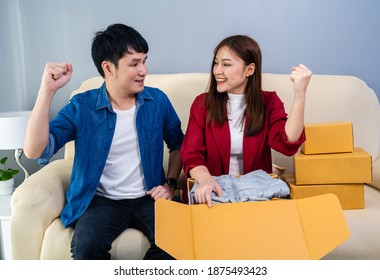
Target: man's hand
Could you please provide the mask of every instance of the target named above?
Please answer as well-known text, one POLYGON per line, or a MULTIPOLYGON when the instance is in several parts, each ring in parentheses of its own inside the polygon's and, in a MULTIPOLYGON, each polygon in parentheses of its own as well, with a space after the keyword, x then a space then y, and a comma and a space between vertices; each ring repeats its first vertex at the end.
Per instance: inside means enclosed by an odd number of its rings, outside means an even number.
POLYGON ((160 185, 156 187, 153 188, 147 192, 147 195, 150 195, 153 199, 157 200, 159 198, 163 198, 168 200, 172 200, 174 196, 174 189, 166 184, 162 185, 160 185))
POLYGON ((60 88, 66 85, 70 81, 73 71, 72 64, 68 63, 60 63, 48 62, 45 66, 42 78, 40 90, 48 94, 53 94, 60 88))
POLYGON ((49 116, 51 103, 55 93, 57 90, 67 84, 71 78, 73 69, 71 64, 67 63, 56 63, 49 62, 45 66, 41 81, 41 85, 38 94, 32 113, 30 115, 25 131, 24 152, 27 157, 31 159, 38 158, 45 148, 48 142, 49 132, 49 116))

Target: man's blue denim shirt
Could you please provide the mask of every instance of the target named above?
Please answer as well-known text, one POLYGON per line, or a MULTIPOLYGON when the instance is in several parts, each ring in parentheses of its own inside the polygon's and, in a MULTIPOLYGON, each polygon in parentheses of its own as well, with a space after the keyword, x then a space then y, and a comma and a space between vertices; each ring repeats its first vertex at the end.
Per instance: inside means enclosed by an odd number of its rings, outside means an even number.
MULTIPOLYGON (((48 143, 38 162, 42 164, 47 164, 52 156, 68 142, 75 140, 75 154, 70 184, 66 196, 67 202, 61 213, 61 219, 64 226, 68 226, 81 216, 88 206, 94 195, 106 162, 113 138, 117 116, 110 103, 106 89, 105 82, 101 87, 73 96, 69 102, 50 123, 50 131, 48 143)), ((147 87, 136 96, 136 125, 144 179, 147 190, 164 183, 165 177, 163 163, 164 141, 170 151, 180 149, 181 144, 184 136, 181 127, 180 120, 168 98, 162 91, 156 88, 147 87)))

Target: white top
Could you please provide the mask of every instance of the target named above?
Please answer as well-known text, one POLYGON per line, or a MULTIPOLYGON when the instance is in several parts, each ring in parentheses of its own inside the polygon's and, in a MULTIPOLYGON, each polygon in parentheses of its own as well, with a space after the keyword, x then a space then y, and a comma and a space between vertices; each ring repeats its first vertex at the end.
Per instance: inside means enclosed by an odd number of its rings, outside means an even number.
POLYGON ((244 125, 244 112, 246 107, 245 98, 245 94, 232 94, 228 93, 228 100, 227 105, 228 119, 230 131, 231 139, 231 147, 230 160, 229 175, 240 175, 244 173, 243 164, 243 147, 244 125))
POLYGON ((114 110, 117 115, 116 125, 114 135, 109 153, 108 158, 97 189, 97 194, 113 199, 130 199, 144 196, 146 192, 143 175, 139 150, 135 118, 136 112, 136 106, 127 110, 114 110))

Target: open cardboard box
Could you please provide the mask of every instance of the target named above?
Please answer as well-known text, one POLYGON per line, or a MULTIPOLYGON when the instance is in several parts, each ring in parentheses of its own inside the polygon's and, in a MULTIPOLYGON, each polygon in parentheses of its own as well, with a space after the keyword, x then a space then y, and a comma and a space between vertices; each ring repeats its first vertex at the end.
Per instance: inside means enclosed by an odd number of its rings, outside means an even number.
POLYGON ((270 201, 215 204, 210 208, 206 205, 190 205, 162 199, 156 200, 156 244, 177 259, 182 260, 189 260, 193 259, 206 260, 239 259, 237 260, 270 259, 320 259, 349 238, 350 234, 340 203, 336 195, 332 194, 327 194, 303 199, 278 199, 270 201))

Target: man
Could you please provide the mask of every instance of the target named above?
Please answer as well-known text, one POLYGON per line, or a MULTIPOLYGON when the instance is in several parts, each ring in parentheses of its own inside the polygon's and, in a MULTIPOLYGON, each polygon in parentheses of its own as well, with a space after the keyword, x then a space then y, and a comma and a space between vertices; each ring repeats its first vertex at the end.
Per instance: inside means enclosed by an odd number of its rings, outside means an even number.
POLYGON ((134 29, 122 24, 113 24, 105 30, 96 33, 92 43, 92 56, 97 69, 105 81, 101 87, 74 96, 49 124, 50 105, 57 90, 67 84, 71 78, 73 71, 72 65, 68 63, 46 63, 37 99, 26 128, 24 152, 28 158, 37 158, 40 163, 46 164, 53 155, 69 141, 75 140, 75 154, 70 187, 67 193, 67 203, 60 214, 64 227, 75 227, 70 250, 74 259, 110 259, 111 244, 126 228, 133 227, 142 231, 147 237, 151 244, 144 259, 172 259, 172 257, 155 245, 154 202, 157 198, 172 199, 182 164, 179 152, 183 137, 179 119, 167 96, 158 89, 143 86, 147 72, 146 64, 148 49, 148 45, 144 38, 134 29), (163 140, 170 150, 169 163, 166 180, 162 165, 163 159, 163 140))

